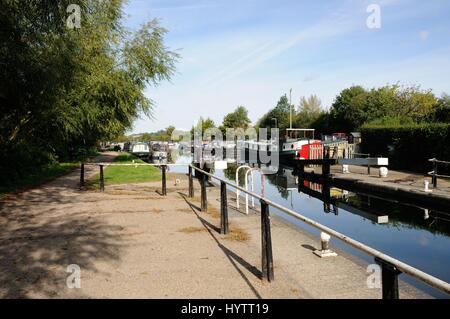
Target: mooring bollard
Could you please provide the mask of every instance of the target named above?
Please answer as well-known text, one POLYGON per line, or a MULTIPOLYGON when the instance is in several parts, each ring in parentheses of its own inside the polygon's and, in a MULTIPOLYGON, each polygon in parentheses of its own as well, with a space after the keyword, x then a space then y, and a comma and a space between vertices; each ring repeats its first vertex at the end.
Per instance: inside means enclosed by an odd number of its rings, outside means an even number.
POLYGON ((194 193, 193 180, 192 168, 193 167, 189 166, 189 197, 192 198, 194 197, 194 193))
POLYGON ((425 180, 424 181, 424 191, 427 192, 431 192, 431 190, 429 188, 429 181, 425 180))
POLYGON ((103 165, 100 165, 100 191, 103 192, 104 192, 104 174, 103 165))
POLYGON ((228 234, 229 230, 228 216, 227 197, 227 192, 226 183, 223 181, 221 181, 221 220, 220 233, 223 234, 228 234))
POLYGON ((316 250, 315 249, 314 254, 322 258, 325 257, 334 257, 338 255, 330 249, 329 246, 329 242, 331 238, 332 237, 328 234, 324 232, 321 232, 320 239, 321 237, 321 250, 316 250))
POLYGON ((342 164, 342 173, 344 174, 348 174, 349 172, 349 165, 344 164, 343 166, 342 164))
POLYGON ((163 165, 162 168, 162 195, 165 196, 167 195, 166 178, 166 169, 167 169, 166 165, 163 165))
POLYGON ((375 262, 381 266, 382 270, 382 299, 399 299, 398 280, 398 275, 402 273, 393 265, 377 257, 376 256, 375 262))
POLYGON ((207 210, 207 202, 206 183, 206 175, 203 173, 201 173, 201 210, 202 212, 206 212, 207 210))
POLYGON ((84 174, 84 163, 81 163, 80 172, 80 187, 83 187, 85 185, 84 174))
POLYGON ((262 279, 270 282, 274 280, 273 258, 272 251, 271 230, 270 225, 270 221, 269 206, 265 201, 261 200, 260 202, 261 206, 261 228, 262 250, 262 279))

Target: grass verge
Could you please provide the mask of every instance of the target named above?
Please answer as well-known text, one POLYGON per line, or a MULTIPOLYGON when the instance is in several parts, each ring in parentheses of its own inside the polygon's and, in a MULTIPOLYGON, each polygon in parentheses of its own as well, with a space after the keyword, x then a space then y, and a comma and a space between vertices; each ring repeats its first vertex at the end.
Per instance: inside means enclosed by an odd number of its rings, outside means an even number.
MULTIPOLYGON (((161 180, 161 173, 158 168, 151 166, 110 166, 104 169, 104 175, 105 185, 149 182, 161 180)), ((121 163, 126 164, 133 163, 144 163, 143 161, 128 153, 122 153, 114 159, 113 163, 121 163)), ((89 188, 99 188, 100 181, 99 180, 99 174, 97 174, 86 183, 89 188)))
POLYGON ((43 167, 36 171, 19 180, 15 181, 14 184, 8 185, 0 186, 0 198, 4 197, 7 193, 20 191, 34 187, 40 185, 53 179, 60 176, 64 175, 68 173, 79 166, 79 163, 69 162, 71 163, 53 163, 43 167))

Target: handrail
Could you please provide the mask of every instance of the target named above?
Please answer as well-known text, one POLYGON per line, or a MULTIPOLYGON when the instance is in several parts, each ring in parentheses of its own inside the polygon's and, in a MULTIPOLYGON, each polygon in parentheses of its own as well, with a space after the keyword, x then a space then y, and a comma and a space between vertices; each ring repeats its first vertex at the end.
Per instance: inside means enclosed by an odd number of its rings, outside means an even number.
POLYGON ((450 176, 444 175, 439 175, 438 172, 438 164, 450 165, 450 162, 438 160, 435 158, 431 159, 428 160, 428 161, 433 163, 433 171, 428 172, 427 175, 433 176, 432 177, 432 182, 433 188, 437 188, 437 177, 450 178, 450 176))
POLYGON ((203 174, 241 191, 255 198, 296 218, 311 226, 329 234, 330 235, 355 248, 392 265, 402 272, 422 281, 423 282, 448 294, 450 294, 450 284, 440 279, 426 273, 392 257, 366 245, 343 234, 285 207, 253 192, 247 190, 233 183, 216 176, 192 165, 188 165, 195 170, 203 174))
POLYGON ((434 171, 427 172, 427 175, 432 176, 447 178, 450 178, 450 175, 447 175, 435 174, 435 171, 434 171))
MULTIPOLYGON (((313 220, 268 199, 267 198, 205 171, 191 164, 164 164, 142 163, 137 164, 101 163, 81 163, 80 185, 83 186, 84 182, 84 165, 95 165, 100 167, 100 189, 104 192, 104 185, 103 166, 162 166, 162 194, 166 196, 166 166, 189 166, 190 188, 190 194, 193 187, 191 181, 192 177, 191 170, 193 169, 201 173, 202 195, 202 211, 207 208, 205 182, 205 175, 221 182, 221 194, 225 194, 225 201, 222 206, 226 205, 226 184, 261 201, 262 226, 265 228, 263 232, 267 238, 265 238, 266 246, 263 252, 263 267, 267 267, 262 275, 273 279, 273 265, 270 261, 272 258, 271 254, 270 225, 268 221, 268 209, 269 205, 280 210, 297 219, 332 236, 353 247, 374 257, 377 262, 381 260, 383 269, 382 274, 384 280, 385 273, 391 273, 385 276, 398 275, 397 270, 418 279, 427 284, 450 295, 450 284, 379 251, 313 220), (271 266, 264 266, 265 262, 271 266)), ((386 295, 383 287, 383 297, 386 295)), ((223 207, 223 211, 226 212, 226 207, 223 207)), ((388 294, 390 298, 393 296, 388 294)))
POLYGON ((191 164, 181 164, 161 163, 92 163, 86 162, 88 163, 83 163, 86 167, 86 165, 101 166, 187 166, 191 164))
POLYGON ((439 163, 450 164, 450 162, 448 161, 437 160, 436 158, 432 158, 434 159, 430 159, 427 161, 439 163))

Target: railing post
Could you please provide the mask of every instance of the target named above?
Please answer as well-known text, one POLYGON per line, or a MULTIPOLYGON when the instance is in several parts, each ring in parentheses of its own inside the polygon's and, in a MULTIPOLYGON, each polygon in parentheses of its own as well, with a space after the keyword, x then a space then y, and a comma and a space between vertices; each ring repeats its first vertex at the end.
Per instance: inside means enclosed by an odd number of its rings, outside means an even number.
POLYGON ((193 177, 192 166, 187 167, 189 168, 189 197, 192 198, 194 197, 194 192, 193 181, 193 177))
MULTIPOLYGON (((371 170, 370 164, 368 161, 367 170, 369 176, 371 172, 371 170)), ((367 156, 368 160, 370 158, 370 154, 367 154, 368 158, 367 156)))
POLYGON ((221 220, 220 233, 223 234, 228 234, 229 231, 228 214, 227 195, 227 191, 226 184, 224 181, 221 181, 221 220))
POLYGON ((433 188, 437 188, 437 163, 435 159, 433 161, 433 171, 432 180, 433 188))
POLYGON ((80 172, 80 187, 82 187, 85 185, 84 172, 85 174, 84 168, 85 170, 84 163, 81 163, 80 172))
POLYGON ((270 221, 269 206, 265 201, 261 200, 260 205, 261 203, 261 227, 262 249, 262 279, 270 282, 274 280, 273 258, 272 251, 271 231, 270 226, 270 221))
POLYGON ((104 172, 103 165, 100 165, 100 191, 103 192, 104 192, 104 172))
POLYGON ((207 203, 206 184, 206 175, 203 173, 201 173, 201 210, 202 212, 206 212, 207 210, 207 203))
POLYGON ((166 169, 167 169, 166 165, 163 165, 162 168, 162 195, 165 196, 167 195, 166 178, 166 169))
POLYGON ((375 262, 381 266, 382 270, 382 299, 399 299, 398 276, 401 272, 393 265, 377 257, 376 256, 375 262))

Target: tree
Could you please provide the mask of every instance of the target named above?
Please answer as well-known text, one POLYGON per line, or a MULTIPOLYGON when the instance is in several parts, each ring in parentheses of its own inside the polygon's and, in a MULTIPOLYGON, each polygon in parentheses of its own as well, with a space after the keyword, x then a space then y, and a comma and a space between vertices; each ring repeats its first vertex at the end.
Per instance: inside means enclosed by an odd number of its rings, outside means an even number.
POLYGON ((178 55, 168 50, 164 44, 165 29, 161 28, 155 19, 144 25, 136 32, 131 33, 122 26, 122 0, 101 1, 89 0, 78 0, 83 15, 81 29, 68 29, 65 23, 67 16, 66 10, 71 1, 25 1, 3 0, 0 15, 2 26, 0 34, 0 144, 2 150, 0 157, 0 174, 7 179, 17 178, 51 161, 72 156, 77 150, 94 145, 99 140, 110 140, 124 133, 141 113, 151 115, 152 101, 143 94, 147 85, 155 85, 171 77, 178 55))
POLYGON ((222 127, 226 129, 227 128, 243 128, 244 130, 248 128, 248 127, 251 122, 248 116, 248 110, 243 106, 238 106, 233 112, 229 113, 224 117, 222 127))
POLYGON ((193 140, 195 138, 194 134, 194 130, 201 132, 203 138, 205 131, 209 129, 216 128, 216 126, 213 120, 209 118, 204 119, 203 117, 200 117, 195 127, 192 127, 191 132, 191 136, 193 140))
POLYGON ((261 118, 258 122, 257 126, 261 128, 273 128, 277 127, 281 129, 289 128, 290 105, 287 96, 283 95, 277 103, 276 107, 272 109, 261 118))
POLYGON ((350 112, 351 104, 354 98, 362 94, 366 93, 366 91, 363 87, 359 86, 352 86, 352 87, 345 89, 336 97, 334 102, 331 107, 330 114, 330 119, 335 127, 343 128, 352 129, 354 124, 348 119, 347 114, 350 112))
POLYGON ((359 86, 355 86, 344 90, 337 97, 331 108, 330 117, 333 124, 345 131, 348 131, 360 128, 364 124, 382 118, 389 123, 389 118, 397 119, 395 121, 405 122, 406 123, 410 121, 419 122, 426 120, 434 111, 438 106, 438 101, 430 90, 426 91, 422 90, 417 86, 403 87, 397 84, 372 89, 368 91, 359 86))
POLYGON ((294 123, 296 127, 302 128, 306 128, 311 127, 311 124, 318 119, 323 112, 321 105, 321 100, 315 95, 311 95, 309 98, 301 97, 299 106, 299 110, 294 119, 294 123))
POLYGON ((432 113, 430 115, 430 120, 437 122, 450 123, 450 96, 446 94, 445 94, 440 98, 439 98, 438 102, 432 113))

